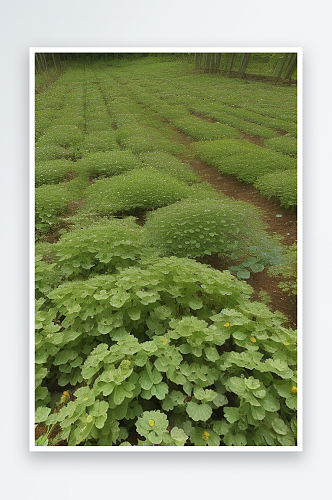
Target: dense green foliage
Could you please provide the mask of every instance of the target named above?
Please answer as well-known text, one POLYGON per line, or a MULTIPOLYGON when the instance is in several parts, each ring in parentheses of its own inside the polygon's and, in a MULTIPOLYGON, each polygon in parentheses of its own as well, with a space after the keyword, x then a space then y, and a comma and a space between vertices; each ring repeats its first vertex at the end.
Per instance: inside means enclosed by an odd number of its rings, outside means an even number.
POLYGON ((142 231, 133 221, 128 218, 124 220, 103 220, 99 223, 90 225, 88 228, 76 229, 62 236, 60 240, 53 246, 54 258, 58 268, 71 277, 88 277, 94 274, 107 273, 113 272, 124 267, 135 265, 136 261, 147 253, 147 249, 142 246, 142 231))
POLYGON ((261 176, 256 181, 254 185, 261 193, 269 198, 274 198, 278 200, 282 206, 289 208, 297 206, 297 171, 293 169, 280 172, 279 171, 261 176))
POLYGON ((116 141, 115 131, 111 130, 102 131, 92 132, 87 134, 81 148, 85 152, 101 152, 115 150, 119 150, 119 146, 116 141))
POLYGON ((110 215, 123 212, 130 212, 140 210, 150 210, 167 205, 186 197, 190 193, 190 188, 185 184, 170 176, 161 173, 155 169, 147 167, 141 169, 130 171, 114 178, 97 180, 96 182, 87 188, 87 205, 88 209, 102 215, 110 215))
POLYGON ((48 128, 43 136, 39 138, 38 144, 42 146, 51 144, 58 145, 65 149, 74 148, 79 146, 83 142, 84 138, 82 131, 78 129, 75 125, 59 125, 48 128))
POLYGON ((296 169, 296 161, 289 157, 280 153, 262 148, 253 144, 230 140, 219 140, 217 141, 206 141, 193 144, 194 148, 198 153, 201 159, 213 165, 217 166, 219 170, 225 173, 232 174, 238 179, 247 183, 253 183, 258 177, 271 172, 284 170, 292 168, 296 169))
POLYGON ((145 269, 129 268, 115 275, 101 276, 84 281, 64 284, 48 294, 53 306, 44 311, 41 299, 37 304, 36 362, 39 385, 37 401, 37 420, 53 426, 58 421, 62 430, 61 437, 71 445, 85 444, 103 446, 119 444, 126 440, 130 429, 135 423, 139 434, 147 438, 145 445, 161 444, 163 428, 158 419, 168 419, 174 435, 188 436, 191 443, 197 445, 291 445, 295 445, 296 371, 296 350, 294 333, 282 327, 280 318, 263 305, 249 300, 252 289, 226 272, 221 273, 191 260, 172 257, 159 260, 145 269), (74 391, 75 399, 62 407, 58 413, 51 413, 47 407, 49 397, 45 381, 56 378, 60 387, 82 383, 82 387, 74 391), (149 430, 141 419, 146 416, 151 429, 146 437, 145 432, 149 430), (157 406, 161 407, 163 417, 153 411, 157 406), (49 320, 52 316, 54 320, 52 328, 49 320), (151 414, 141 414, 153 410, 151 414))
POLYGON ((145 226, 147 241, 166 255, 172 254, 181 257, 195 257, 217 253, 221 257, 230 257, 234 252, 245 257, 248 251, 248 247, 258 241, 261 233, 265 226, 261 220, 259 210, 246 202, 236 202, 228 199, 218 200, 194 200, 190 199, 179 202, 152 212, 149 216, 145 226))
POLYGON ((81 196, 82 190, 84 190, 87 184, 87 179, 83 176, 79 176, 69 182, 65 182, 55 185, 49 185, 45 184, 35 189, 35 228, 40 233, 46 233, 60 222, 59 218, 65 214, 69 202, 79 200, 81 196))
POLYGON ((264 146, 291 156, 297 156, 297 139, 294 137, 289 135, 285 135, 277 138, 269 139, 264 142, 264 146))
POLYGON ((139 157, 143 164, 147 166, 151 167, 174 177, 181 181, 189 183, 199 182, 199 178, 192 170, 189 165, 181 161, 174 156, 170 154, 163 152, 158 151, 154 152, 146 153, 140 155, 139 157))
POLYGON ((283 327, 287 318, 263 305, 264 292, 254 294, 262 302, 254 302, 252 289, 244 280, 267 267, 269 275, 282 276, 281 287, 287 294, 296 292, 296 248, 283 246, 278 238, 266 234, 259 210, 249 203, 231 200, 195 174, 188 163, 202 160, 248 183, 256 182, 267 196, 280 196, 281 203, 295 199, 293 178, 296 171, 296 89, 226 78, 216 74, 190 74, 180 57, 154 55, 138 60, 112 60, 112 65, 91 56, 91 63, 73 65, 36 95, 36 243, 35 424, 39 424, 37 446, 297 446, 296 410, 297 376, 296 331, 283 327), (220 271, 195 261, 218 261, 220 271))
POLYGON ((156 128, 137 126, 136 123, 132 125, 124 125, 118 129, 116 135, 117 141, 121 146, 131 150, 134 153, 140 153, 154 151, 162 151, 174 154, 184 152, 185 148, 181 144, 177 143, 166 137, 156 128))
POLYGON ((42 162, 36 164, 35 173, 35 186, 38 187, 44 184, 57 184, 65 180, 69 180, 71 177, 71 172, 73 168, 73 163, 67 160, 62 160, 54 160, 42 162))
POLYGON ((129 151, 109 151, 105 152, 97 152, 84 154, 84 156, 77 164, 77 168, 92 177, 103 176, 108 177, 119 174, 138 167, 140 163, 137 158, 129 151))

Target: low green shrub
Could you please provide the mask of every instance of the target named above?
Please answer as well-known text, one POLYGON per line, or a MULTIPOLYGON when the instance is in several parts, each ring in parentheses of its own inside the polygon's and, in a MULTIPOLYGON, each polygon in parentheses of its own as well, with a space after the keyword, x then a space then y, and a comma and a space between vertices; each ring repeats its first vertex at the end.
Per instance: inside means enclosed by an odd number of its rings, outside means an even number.
POLYGON ((108 152, 97 152, 85 154, 83 158, 77 162, 77 169, 85 173, 91 177, 102 176, 109 177, 114 176, 141 166, 140 162, 134 154, 130 151, 110 151, 108 152))
POLYGON ((189 115, 183 118, 175 118, 171 121, 176 127, 185 133, 189 135, 198 141, 203 140, 213 140, 225 138, 233 138, 240 137, 240 133, 237 129, 226 124, 216 122, 212 123, 197 117, 189 115))
POLYGON ((185 152, 186 148, 181 144, 172 140, 155 128, 149 127, 144 127, 138 123, 136 124, 119 127, 116 133, 117 141, 120 145, 126 149, 130 149, 134 153, 141 153, 155 151, 161 151, 173 154, 179 154, 185 152))
MULTIPOLYGON (((136 267, 126 269, 114 275, 100 276, 84 281, 67 283, 47 294, 53 305, 44 309, 42 299, 37 304, 38 310, 36 332, 36 423, 41 422, 50 429, 58 423, 61 430, 58 438, 68 441, 68 445, 108 446, 131 445, 135 428, 139 436, 138 445, 251 446, 296 446, 296 333, 283 327, 281 318, 262 304, 250 301, 251 287, 233 277, 227 272, 222 273, 192 260, 173 257, 158 260, 144 270, 136 267), (59 386, 65 389, 59 406, 53 410, 47 388, 52 380, 56 380, 59 386)), ((46 434, 43 439, 43 445, 51 444, 46 434)))
POLYGON ((86 125, 86 129, 89 134, 90 134, 94 132, 106 132, 112 130, 112 122, 111 122, 109 117, 107 116, 103 119, 88 120, 86 125))
POLYGON ((35 189, 35 228, 39 234, 46 233, 60 222, 60 217, 64 215, 66 211, 69 202, 80 199, 84 190, 88 183, 88 180, 83 177, 79 176, 71 181, 55 185, 49 185, 45 184, 35 189))
POLYGON ((274 198, 278 200, 283 207, 290 208, 297 207, 297 171, 294 169, 280 172, 279 171, 258 177, 254 185, 261 193, 269 198, 274 198))
POLYGON ((264 146, 274 150, 294 157, 297 156, 297 139, 294 137, 289 135, 285 135, 277 138, 269 139, 264 141, 264 146))
POLYGON ((76 148, 81 145, 84 139, 84 135, 80 129, 74 125, 56 125, 48 128, 44 135, 39 138, 38 144, 42 146, 43 145, 56 145, 60 146, 65 149, 76 148))
POLYGON ((64 159, 72 159, 75 154, 73 150, 66 150, 60 146, 54 145, 40 145, 38 141, 35 147, 35 160, 37 164, 43 162, 51 160, 64 159))
POLYGON ((110 273, 121 268, 132 266, 142 257, 146 254, 146 250, 142 245, 142 229, 135 223, 134 219, 128 218, 122 220, 104 220, 97 224, 93 224, 87 228, 71 230, 69 233, 64 234, 58 242, 53 245, 54 259, 57 265, 57 268, 66 273, 71 279, 77 277, 87 277, 95 274, 110 273))
MULTIPOLYGON (((225 126, 229 126, 238 131, 243 132, 250 135, 255 135, 260 137, 269 139, 270 138, 278 137, 277 132, 268 127, 249 121, 244 118, 239 117, 232 114, 236 108, 225 106, 218 107, 214 106, 212 112, 207 112, 206 116, 208 116, 216 120, 225 126)), ((196 105, 192 107, 193 111, 204 114, 204 106, 196 105)), ((243 113, 246 111, 238 109, 237 111, 242 114, 243 113)))
POLYGON ((47 294, 51 292, 53 289, 58 287, 64 280, 68 276, 64 273, 59 271, 59 269, 54 262, 50 262, 46 260, 44 260, 42 255, 36 255, 35 260, 35 299, 38 300, 42 298, 44 301, 44 306, 50 305, 52 303, 47 298, 47 294))
POLYGON ((219 141, 206 141, 197 143, 193 145, 199 156, 203 160, 217 167, 221 171, 228 174, 235 175, 237 179, 249 183, 253 183, 259 176, 279 170, 286 170, 292 168, 296 169, 296 160, 277 152, 273 151, 242 141, 221 140, 219 141))
POLYGON ((235 252, 246 257, 250 245, 254 244, 265 226, 260 219, 260 211, 253 206, 245 202, 235 201, 226 199, 214 200, 198 200, 188 199, 157 210, 149 214, 145 227, 147 242, 160 250, 163 255, 175 255, 179 257, 200 257, 206 255, 217 254, 221 257, 229 257, 235 252))
POLYGON ((35 189, 35 228, 40 233, 44 233, 59 223, 59 217, 65 214, 68 203, 73 199, 72 195, 63 182, 62 184, 56 185, 43 185, 35 189))
POLYGON ((192 183, 199 182, 199 178, 193 171, 189 165, 181 161, 174 156, 165 152, 155 151, 156 152, 145 153, 140 155, 139 157, 143 164, 146 166, 154 168, 162 172, 164 172, 174 177, 183 182, 192 183))
POLYGON ((150 210, 167 205, 186 197, 190 191, 190 187, 178 180, 149 167, 134 170, 109 179, 101 179, 96 181, 87 188, 87 208, 92 212, 98 213, 101 215, 108 215, 138 211, 150 210))
POLYGON ((81 150, 84 152, 101 152, 117 150, 120 148, 116 141, 116 135, 115 131, 111 130, 106 131, 92 132, 87 134, 83 143, 81 146, 81 150))
POLYGON ((58 159, 45 162, 40 162, 36 164, 35 171, 35 186, 38 187, 44 184, 57 184, 65 180, 69 180, 72 176, 72 172, 77 165, 72 162, 64 159, 58 159))

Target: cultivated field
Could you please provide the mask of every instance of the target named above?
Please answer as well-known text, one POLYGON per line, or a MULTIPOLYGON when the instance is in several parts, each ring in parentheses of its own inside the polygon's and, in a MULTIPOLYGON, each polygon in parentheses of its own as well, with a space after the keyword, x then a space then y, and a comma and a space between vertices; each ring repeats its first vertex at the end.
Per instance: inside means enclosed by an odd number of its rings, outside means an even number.
POLYGON ((297 107, 296 87, 196 72, 184 60, 170 56, 152 55, 143 58, 90 60, 82 57, 67 64, 61 76, 35 96, 35 155, 36 367, 36 446, 297 446, 297 353, 296 312, 297 107))

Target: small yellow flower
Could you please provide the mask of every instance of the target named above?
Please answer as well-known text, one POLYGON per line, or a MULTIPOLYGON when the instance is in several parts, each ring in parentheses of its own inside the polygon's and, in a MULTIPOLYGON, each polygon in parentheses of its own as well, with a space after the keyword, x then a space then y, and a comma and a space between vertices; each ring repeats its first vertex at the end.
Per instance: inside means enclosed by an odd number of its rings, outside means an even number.
POLYGON ((68 392, 69 391, 64 391, 62 396, 61 397, 61 401, 62 403, 66 403, 70 400, 70 396, 68 392))
POLYGON ((229 321, 228 323, 227 321, 224 325, 225 327, 229 327, 230 325, 229 321))
POLYGON ((88 397, 86 397, 82 399, 84 400, 82 401, 87 401, 88 399, 88 397))
POLYGON ((255 337, 251 337, 250 340, 250 341, 254 343, 257 342, 255 337))
POLYGON ((298 387, 294 386, 291 388, 291 390, 293 393, 297 393, 297 388, 298 387))
POLYGON ((206 431, 204 431, 203 435, 203 439, 206 440, 208 440, 210 436, 210 434, 206 431))
POLYGON ((161 339, 162 344, 166 345, 167 344, 167 340, 165 339, 161 339))
POLYGON ((284 346, 285 345, 287 346, 291 344, 288 342, 284 342, 284 346))
POLYGON ((155 425, 155 421, 152 419, 150 419, 149 422, 148 422, 151 427, 153 427, 155 425))

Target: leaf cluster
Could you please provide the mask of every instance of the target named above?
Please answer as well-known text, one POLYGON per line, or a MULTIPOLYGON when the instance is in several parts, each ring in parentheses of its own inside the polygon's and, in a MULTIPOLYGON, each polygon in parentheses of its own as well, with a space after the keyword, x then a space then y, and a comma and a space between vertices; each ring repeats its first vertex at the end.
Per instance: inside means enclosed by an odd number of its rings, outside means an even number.
POLYGON ((122 220, 106 220, 93 224, 85 228, 77 228, 63 235, 57 243, 53 245, 54 262, 56 263, 57 268, 68 275, 70 279, 79 277, 83 278, 95 274, 110 273, 122 268, 134 265, 139 259, 144 257, 147 253, 147 249, 142 245, 142 231, 133 220, 126 219, 122 220))
POLYGON ((248 183, 252 183, 258 178, 268 173, 294 168, 296 170, 296 161, 290 157, 274 151, 265 149, 256 145, 239 141, 226 139, 224 140, 199 142, 194 144, 194 148, 197 152, 202 160, 207 162, 212 165, 217 166, 220 171, 229 174, 235 175, 237 179, 248 183))
POLYGON ((110 215, 123 212, 130 212, 136 210, 150 210, 170 204, 188 196, 190 189, 185 183, 181 182, 174 178, 149 167, 134 170, 109 179, 100 179, 87 188, 87 206, 89 210, 104 215, 110 215))
POLYGON ((77 162, 76 167, 79 171, 83 172, 90 177, 110 177, 137 168, 141 165, 139 160, 129 151, 109 151, 105 152, 85 153, 82 159, 77 162))
POLYGON ((155 152, 145 153, 141 154, 139 157, 142 162, 144 166, 153 168, 161 172, 163 172, 179 180, 190 184, 199 182, 200 178, 196 175, 188 164, 181 161, 177 158, 171 154, 159 151, 153 151, 155 152))
MULTIPOLYGON (((115 131, 111 130, 106 130, 104 131, 97 131, 91 132, 86 134, 84 141, 81 146, 84 155, 85 152, 92 153, 119 150, 119 146, 116 141, 115 131)), ((91 123, 88 127, 91 128, 91 123)))
POLYGON ((279 152, 295 157, 297 156, 297 139, 293 136, 288 134, 281 137, 269 139, 264 141, 264 146, 279 152))
MULTIPOLYGON (((40 302, 36 334, 36 362, 39 383, 43 377, 55 377, 61 387, 82 385, 74 390, 73 399, 57 412, 49 414, 47 408, 47 393, 39 394, 38 417, 43 414, 46 425, 60 424, 63 437, 71 447, 82 443, 90 445, 130 445, 126 440, 133 425, 144 440, 142 446, 193 444, 197 446, 294 445, 296 434, 294 423, 296 396, 294 392, 296 357, 295 333, 282 327, 281 319, 263 305, 249 300, 251 288, 226 272, 222 273, 188 259, 172 257, 159 260, 145 269, 133 268, 125 269, 114 275, 95 277, 83 282, 67 283, 47 294, 53 305, 45 310, 40 302)), ((41 382, 39 391, 47 388, 41 382)))
POLYGON ((235 252, 244 257, 248 254, 248 247, 255 244, 265 227, 261 219, 259 210, 248 203, 226 199, 213 200, 209 199, 187 199, 149 213, 145 227, 147 242, 157 248, 165 255, 175 255, 181 257, 200 257, 206 255, 217 254, 221 257, 228 258, 235 252))
POLYGON ((185 152, 185 147, 181 144, 173 141, 166 136, 156 128, 153 127, 143 126, 139 123, 131 125, 120 126, 117 131, 116 135, 117 141, 120 145, 126 149, 130 149, 134 154, 154 151, 161 151, 173 154, 179 154, 185 152))
POLYGON ((74 169, 74 164, 66 159, 57 159, 59 160, 54 160, 43 162, 36 164, 35 173, 35 187, 38 187, 44 184, 57 184, 63 181, 70 179, 71 173, 74 169))
POLYGON ((278 200, 281 206, 288 208, 297 208, 297 173, 296 169, 290 169, 292 170, 278 171, 258 177, 255 182, 254 185, 259 191, 269 199, 273 198, 278 200))

